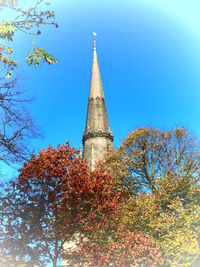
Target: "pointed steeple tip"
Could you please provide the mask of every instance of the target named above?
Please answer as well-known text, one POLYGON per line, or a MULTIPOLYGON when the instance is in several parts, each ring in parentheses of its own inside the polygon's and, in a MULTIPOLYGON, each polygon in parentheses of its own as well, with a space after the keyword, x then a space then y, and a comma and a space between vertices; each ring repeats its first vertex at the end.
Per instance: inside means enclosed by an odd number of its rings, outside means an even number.
POLYGON ((93 42, 93 47, 95 51, 96 49, 96 39, 95 39, 97 35, 97 33, 95 32, 93 32, 93 39, 94 37, 93 42))

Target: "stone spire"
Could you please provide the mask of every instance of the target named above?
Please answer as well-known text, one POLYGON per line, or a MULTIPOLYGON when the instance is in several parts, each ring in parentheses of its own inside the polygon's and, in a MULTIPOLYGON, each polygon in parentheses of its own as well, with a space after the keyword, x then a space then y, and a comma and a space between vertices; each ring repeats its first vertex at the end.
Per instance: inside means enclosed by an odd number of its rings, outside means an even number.
POLYGON ((93 60, 91 77, 89 97, 87 115, 86 125, 85 132, 83 132, 83 147, 84 145, 83 153, 83 157, 87 162, 90 169, 93 170, 97 161, 102 158, 105 153, 109 147, 112 147, 113 137, 112 133, 110 129, 106 107, 105 103, 105 99, 103 89, 99 67, 97 58, 96 43, 95 37, 96 33, 92 33, 94 34, 93 53, 93 60))

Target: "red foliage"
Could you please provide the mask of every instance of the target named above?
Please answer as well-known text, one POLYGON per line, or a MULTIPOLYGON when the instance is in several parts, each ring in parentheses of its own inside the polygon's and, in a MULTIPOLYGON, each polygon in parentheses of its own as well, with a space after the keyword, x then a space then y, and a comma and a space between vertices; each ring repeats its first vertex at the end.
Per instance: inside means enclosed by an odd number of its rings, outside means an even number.
POLYGON ((56 149, 50 147, 46 150, 42 150, 37 157, 33 156, 29 162, 25 164, 20 171, 19 180, 19 186, 27 187, 27 193, 32 190, 32 194, 29 194, 29 199, 38 198, 38 191, 40 197, 47 201, 47 209, 51 207, 58 223, 64 227, 72 236, 75 231, 82 229, 89 231, 95 230, 95 227, 106 226, 110 215, 118 211, 118 204, 121 194, 112 192, 113 179, 111 175, 103 172, 103 170, 95 170, 94 172, 90 172, 84 160, 77 156, 79 151, 69 147, 69 143, 65 145, 61 145, 56 149))
POLYGON ((77 258, 85 258, 87 263, 86 266, 92 266, 97 267, 105 266, 126 267, 135 266, 133 267, 144 266, 156 266, 163 262, 163 257, 160 251, 160 247, 157 245, 148 237, 139 232, 138 233, 134 233, 128 230, 123 229, 115 234, 114 241, 108 245, 108 243, 101 247, 97 245, 93 245, 90 241, 86 241, 78 250, 73 252, 75 253, 77 258))

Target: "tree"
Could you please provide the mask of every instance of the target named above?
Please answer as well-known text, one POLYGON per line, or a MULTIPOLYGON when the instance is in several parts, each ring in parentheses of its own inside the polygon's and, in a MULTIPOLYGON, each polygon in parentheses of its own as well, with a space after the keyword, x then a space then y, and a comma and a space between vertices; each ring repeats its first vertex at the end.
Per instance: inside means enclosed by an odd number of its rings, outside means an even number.
POLYGON ((51 260, 54 266, 57 266, 58 260, 63 253, 63 245, 67 242, 71 241, 77 232, 86 237, 95 229, 108 227, 109 222, 109 218, 118 212, 118 205, 121 194, 112 192, 112 188, 113 180, 111 175, 105 173, 101 170, 90 172, 84 160, 77 156, 79 151, 72 149, 69 144, 60 146, 56 149, 50 147, 46 150, 42 150, 37 157, 33 155, 29 162, 25 163, 19 174, 17 188, 11 196, 2 197, 1 211, 3 226, 1 239, 3 244, 7 244, 6 248, 2 249, 1 253, 5 253, 15 258, 23 259, 27 262, 37 262, 42 259, 46 261, 51 260), (18 250, 10 246, 11 242, 13 244, 24 244, 18 246, 18 250))
POLYGON ((31 241, 34 236, 33 232, 30 228, 32 226, 26 218, 30 205, 24 202, 23 195, 18 188, 17 181, 11 181, 7 183, 1 184, 0 197, 0 229, 1 233, 0 240, 0 256, 1 266, 4 267, 10 266, 11 267, 18 267, 21 263, 23 267, 24 266, 34 266, 35 263, 38 266, 44 266, 45 260, 45 254, 42 258, 39 252, 40 248, 38 247, 32 247, 31 241))
MULTIPOLYGON (((40 0, 36 0, 31 7, 23 8, 18 5, 18 0, 0 0, 0 12, 9 11, 9 19, 0 20, 0 162, 2 161, 7 164, 16 163, 30 158, 31 151, 28 148, 27 141, 40 136, 28 111, 28 103, 32 100, 26 98, 23 90, 20 89, 19 82, 19 77, 14 71, 18 66, 19 62, 26 61, 30 65, 39 66, 41 62, 46 62, 49 64, 56 63, 56 59, 48 53, 42 48, 36 47, 31 51, 27 51, 23 59, 16 60, 14 57, 15 53, 13 44, 14 38, 17 32, 27 35, 37 36, 41 34, 41 27, 43 26, 52 25, 58 28, 58 25, 55 21, 55 13, 44 7, 50 3, 48 1, 40 0)), ((33 47, 35 46, 33 42, 33 47)))
MULTIPOLYGON (((179 178, 179 187, 177 185, 175 190, 183 200, 187 202, 186 194, 188 189, 196 185, 199 181, 200 167, 200 149, 199 142, 188 131, 183 128, 176 128, 172 131, 164 131, 152 128, 138 128, 129 134, 125 141, 121 145, 116 152, 114 151, 108 155, 103 163, 107 167, 112 169, 118 183, 123 184, 128 193, 136 195, 140 192, 156 192, 160 179, 170 178, 170 180, 175 184, 179 178), (180 185, 183 186, 180 191, 180 185)), ((168 197, 173 198, 175 192, 168 197)))
POLYGON ((186 264, 190 265, 194 263, 200 252, 200 233, 199 229, 200 225, 200 212, 199 208, 200 200, 199 175, 200 171, 200 148, 199 143, 196 138, 183 128, 176 128, 171 131, 164 131, 152 128, 138 128, 130 134, 117 150, 109 153, 102 163, 107 169, 111 169, 115 180, 115 190, 123 190, 127 200, 119 219, 123 225, 134 232, 140 231, 151 236, 156 241, 160 243, 161 249, 165 256, 165 264, 186 264))
POLYGON ((28 159, 30 155, 31 151, 29 150, 28 141, 33 138, 39 137, 38 131, 34 125, 33 120, 32 120, 27 107, 31 100, 24 97, 24 93, 21 89, 16 78, 5 80, 5 78, 0 78, 0 162, 4 162, 8 164, 16 163, 28 159))

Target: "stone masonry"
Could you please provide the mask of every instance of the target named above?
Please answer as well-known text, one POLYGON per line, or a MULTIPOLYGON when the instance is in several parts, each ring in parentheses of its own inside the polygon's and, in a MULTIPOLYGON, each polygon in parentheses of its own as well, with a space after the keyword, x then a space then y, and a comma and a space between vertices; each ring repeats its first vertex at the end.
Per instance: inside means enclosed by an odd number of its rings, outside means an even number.
POLYGON ((109 148, 113 146, 113 136, 110 127, 108 118, 103 89, 101 77, 97 57, 96 42, 94 39, 93 52, 93 60, 91 78, 89 96, 87 115, 86 126, 85 130, 83 133, 83 157, 86 161, 90 169, 94 170, 96 162, 101 159, 107 150, 109 148))

